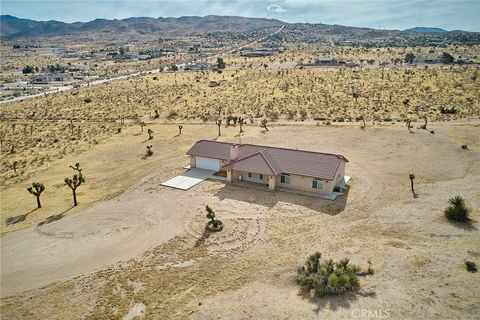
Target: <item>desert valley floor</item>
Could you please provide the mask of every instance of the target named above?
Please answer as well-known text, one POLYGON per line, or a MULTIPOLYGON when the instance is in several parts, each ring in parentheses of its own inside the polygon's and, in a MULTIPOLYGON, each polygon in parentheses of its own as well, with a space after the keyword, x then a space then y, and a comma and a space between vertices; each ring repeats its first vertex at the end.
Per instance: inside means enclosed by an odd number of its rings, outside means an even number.
MULTIPOLYGON (((352 178, 348 192, 333 202, 282 192, 261 191, 208 180, 187 191, 164 188, 160 183, 180 173, 189 161, 185 153, 196 140, 217 138, 215 124, 185 124, 180 136, 176 124, 153 121, 149 126, 155 133, 152 157, 142 160, 146 141, 138 126, 131 126, 87 150, 27 171, 22 179, 1 188, 2 239, 1 304, 2 319, 93 319, 132 318, 143 313, 147 319, 347 319, 362 310, 388 312, 390 319, 478 319, 480 285, 479 274, 465 271, 464 260, 480 261, 479 207, 480 203, 480 120, 471 118, 457 121, 428 123, 430 131, 419 130, 409 133, 403 123, 371 125, 362 131, 359 124, 328 126, 307 122, 291 122, 271 126, 270 131, 262 133, 258 126, 247 125, 241 142, 279 146, 344 154, 349 161, 345 172, 352 178), (376 274, 361 279, 361 291, 357 294, 314 300, 303 297, 295 280, 296 269, 308 255, 318 250, 335 260, 346 257, 363 267, 370 259, 376 274), (448 198, 461 194, 473 210, 471 225, 458 225, 448 222, 443 214, 448 198), (72 173, 68 166, 77 162, 82 165, 87 181, 78 190, 79 207, 71 209, 71 195, 62 180, 72 173), (204 234, 205 216, 204 207, 209 204, 226 226, 221 233, 204 234), (42 196, 43 208, 35 210, 34 198, 24 190, 32 181, 42 181, 47 188, 42 196), (24 221, 6 226, 6 218, 29 213, 24 221), (411 196, 409 173, 415 173, 416 200, 411 196), (466 143, 470 150, 460 149, 466 143)), ((219 141, 238 141, 238 127, 223 128, 219 141)))

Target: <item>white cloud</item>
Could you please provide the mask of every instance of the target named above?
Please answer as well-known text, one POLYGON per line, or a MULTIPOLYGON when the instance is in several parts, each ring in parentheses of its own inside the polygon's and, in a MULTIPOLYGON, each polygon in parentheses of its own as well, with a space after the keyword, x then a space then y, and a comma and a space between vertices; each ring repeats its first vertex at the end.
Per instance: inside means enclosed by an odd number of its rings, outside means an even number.
POLYGON ((279 5, 273 4, 269 5, 266 9, 268 10, 266 11, 277 13, 282 13, 288 11, 286 10, 279 5))

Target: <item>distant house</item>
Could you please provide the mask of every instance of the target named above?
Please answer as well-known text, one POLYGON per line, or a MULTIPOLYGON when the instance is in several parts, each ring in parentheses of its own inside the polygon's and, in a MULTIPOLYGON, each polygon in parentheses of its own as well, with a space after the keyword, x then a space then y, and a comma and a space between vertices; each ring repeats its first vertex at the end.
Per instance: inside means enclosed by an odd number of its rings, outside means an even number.
POLYGON ((317 57, 319 58, 315 59, 315 63, 321 65, 338 65, 338 63, 336 59, 331 57, 317 57))
POLYGON ((198 71, 205 70, 211 68, 211 65, 207 63, 189 63, 185 65, 183 69, 187 71, 198 71))
POLYGON ((348 161, 343 155, 324 153, 267 146, 248 144, 236 144, 205 140, 200 140, 187 153, 190 157, 190 167, 218 171, 222 171, 226 174, 228 183, 238 181, 267 186, 271 190, 280 189, 287 189, 298 190, 310 193, 331 194, 336 188, 345 187, 345 165, 348 161))
POLYGON ((48 77, 49 82, 58 82, 69 81, 73 79, 73 78, 71 75, 67 74, 54 74, 48 77))
POLYGON ((33 77, 31 81, 32 84, 47 84, 53 82, 58 82, 69 81, 74 80, 72 76, 68 74, 55 74, 51 75, 38 75, 33 77))
POLYGON ((49 78, 45 75, 38 75, 34 77, 31 82, 35 84, 48 84, 49 82, 49 78))
POLYGON ((280 53, 281 51, 277 48, 258 48, 254 49, 248 48, 244 48, 244 49, 240 51, 240 55, 246 57, 256 57, 269 56, 280 53))
POLYGON ((140 54, 135 57, 139 60, 147 60, 151 58, 151 55, 147 54, 140 54))

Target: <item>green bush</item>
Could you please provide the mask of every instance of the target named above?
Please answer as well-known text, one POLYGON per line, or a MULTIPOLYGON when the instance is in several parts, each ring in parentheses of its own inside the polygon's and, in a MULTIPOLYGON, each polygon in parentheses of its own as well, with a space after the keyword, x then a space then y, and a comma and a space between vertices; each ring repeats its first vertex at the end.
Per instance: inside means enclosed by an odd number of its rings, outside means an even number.
POLYGON ((358 275, 360 268, 356 265, 349 264, 349 259, 345 258, 335 263, 332 259, 322 260, 320 251, 309 256, 304 266, 297 269, 297 283, 301 285, 302 289, 307 293, 316 297, 323 297, 329 295, 336 295, 348 292, 353 292, 359 290, 359 284, 358 275))
POLYGON ((461 222, 465 222, 469 221, 469 218, 470 208, 466 207, 464 199, 460 196, 458 195, 449 199, 450 206, 447 207, 444 212, 446 217, 450 220, 455 221, 461 222))
POLYGON ((466 268, 468 271, 474 273, 472 272, 476 272, 478 271, 476 263, 471 261, 467 261, 465 262, 466 268))

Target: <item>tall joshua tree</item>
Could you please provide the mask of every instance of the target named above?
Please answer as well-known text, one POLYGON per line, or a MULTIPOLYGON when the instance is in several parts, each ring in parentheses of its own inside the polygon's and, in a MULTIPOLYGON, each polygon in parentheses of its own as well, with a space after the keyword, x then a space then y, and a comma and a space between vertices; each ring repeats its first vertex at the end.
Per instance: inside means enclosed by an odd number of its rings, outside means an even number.
POLYGON ((414 186, 414 182, 415 176, 412 172, 410 175, 409 173, 409 177, 411 184, 411 190, 414 197, 417 195, 415 195, 414 186))
POLYGON ((78 171, 78 174, 74 174, 72 179, 71 179, 67 177, 64 181, 67 186, 72 190, 74 206, 77 206, 78 204, 76 197, 76 190, 84 181, 85 183, 85 179, 82 173, 82 169, 80 169, 80 164, 76 163, 75 167, 71 166, 70 167, 75 170, 78 171))
POLYGON ((183 127, 182 125, 178 125, 179 133, 179 135, 181 135, 183 127))
POLYGON ((147 131, 148 136, 148 140, 152 140, 153 138, 153 130, 149 129, 147 131))
POLYGON ((269 131, 267 127, 267 121, 268 123, 267 119, 263 119, 261 122, 261 127, 262 127, 267 131, 269 131))
POLYGON ((243 133, 243 126, 246 122, 241 116, 240 118, 239 116, 238 121, 240 128, 240 133, 243 133))
POLYGON ((217 119, 216 122, 216 124, 218 128, 218 136, 221 136, 221 129, 222 119, 217 119))
POLYGON ((33 184, 32 182, 32 187, 27 188, 27 191, 35 196, 37 201, 37 208, 41 208, 41 204, 40 197, 41 193, 45 190, 45 186, 41 183, 35 182, 33 184))

